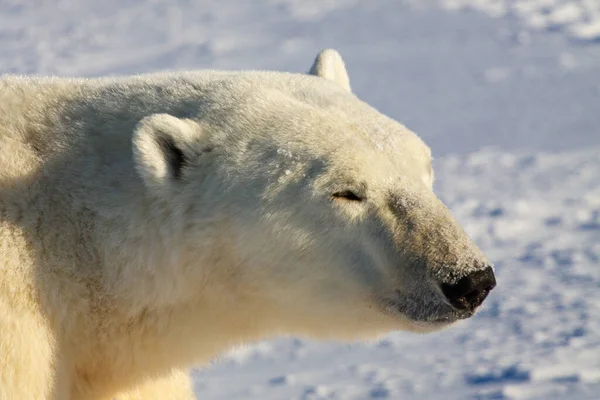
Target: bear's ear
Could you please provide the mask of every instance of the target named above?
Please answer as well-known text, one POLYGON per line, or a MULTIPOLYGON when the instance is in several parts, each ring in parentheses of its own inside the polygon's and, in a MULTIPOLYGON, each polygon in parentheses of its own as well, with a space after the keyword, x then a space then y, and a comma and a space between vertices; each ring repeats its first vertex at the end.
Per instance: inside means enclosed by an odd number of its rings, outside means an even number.
POLYGON ((200 155, 205 147, 206 135, 200 125, 191 119, 182 119, 166 114, 153 114, 142 119, 135 128, 133 138, 133 156, 136 169, 148 187, 161 190, 173 183, 182 180, 186 166, 195 161, 200 155))
POLYGON ((318 54, 309 72, 309 74, 325 78, 337 83, 349 92, 351 92, 349 79, 344 62, 340 54, 335 49, 325 49, 318 54))

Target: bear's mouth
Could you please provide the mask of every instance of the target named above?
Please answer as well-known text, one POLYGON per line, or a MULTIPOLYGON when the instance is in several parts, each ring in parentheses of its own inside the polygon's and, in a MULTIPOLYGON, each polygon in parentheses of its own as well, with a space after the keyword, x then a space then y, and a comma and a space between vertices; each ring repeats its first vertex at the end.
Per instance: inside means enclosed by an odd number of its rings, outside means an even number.
POLYGON ((459 320, 467 319, 473 316, 474 316, 475 312, 474 311, 462 312, 456 312, 456 311, 451 313, 451 315, 436 317, 430 320, 430 322, 439 323, 451 323, 455 322, 459 320))
POLYGON ((406 318, 414 322, 419 323, 438 325, 446 325, 472 317, 476 313, 477 309, 469 310, 464 310, 456 309, 446 302, 424 301, 421 299, 405 299, 388 301, 384 304, 387 312, 399 317, 406 318))

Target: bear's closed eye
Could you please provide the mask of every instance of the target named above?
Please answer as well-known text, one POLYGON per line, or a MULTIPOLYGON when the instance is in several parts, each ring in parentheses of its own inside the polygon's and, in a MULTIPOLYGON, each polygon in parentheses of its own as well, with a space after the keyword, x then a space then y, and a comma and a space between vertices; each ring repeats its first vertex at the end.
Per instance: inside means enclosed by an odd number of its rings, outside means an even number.
POLYGON ((357 195, 354 191, 346 190, 344 191, 337 192, 332 195, 332 198, 353 201, 363 201, 365 197, 357 195))

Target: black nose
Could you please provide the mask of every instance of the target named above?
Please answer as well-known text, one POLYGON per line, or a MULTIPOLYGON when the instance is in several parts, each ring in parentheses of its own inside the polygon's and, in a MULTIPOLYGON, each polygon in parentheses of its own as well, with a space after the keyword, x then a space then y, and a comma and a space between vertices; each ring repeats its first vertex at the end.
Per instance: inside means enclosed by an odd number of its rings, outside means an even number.
POLYGON ((452 305, 459 310, 467 310, 472 311, 483 303, 488 294, 496 285, 496 280, 492 268, 488 266, 485 269, 476 271, 462 278, 455 283, 451 284, 442 284, 441 288, 444 294, 452 305))

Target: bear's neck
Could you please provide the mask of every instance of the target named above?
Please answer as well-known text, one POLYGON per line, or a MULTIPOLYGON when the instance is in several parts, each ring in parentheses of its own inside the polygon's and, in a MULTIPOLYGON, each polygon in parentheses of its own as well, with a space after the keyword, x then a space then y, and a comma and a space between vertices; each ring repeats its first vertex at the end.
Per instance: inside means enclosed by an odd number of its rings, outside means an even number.
POLYGON ((187 218, 168 207, 139 198, 134 208, 118 207, 121 201, 131 202, 131 194, 124 193, 122 201, 114 197, 110 206, 98 207, 93 211, 83 205, 72 207, 71 224, 86 220, 94 220, 92 225, 63 229, 72 232, 71 241, 82 240, 90 256, 89 262, 78 266, 76 279, 79 292, 85 290, 87 294, 87 305, 79 310, 79 324, 72 325, 76 329, 86 326, 92 327, 84 336, 80 330, 76 336, 86 338, 89 348, 76 356, 77 367, 99 386, 124 385, 137 380, 139 371, 164 373, 172 368, 204 363, 237 344, 262 338, 271 333, 268 328, 273 320, 270 305, 251 295, 256 289, 244 286, 244 279, 231 272, 239 269, 240 260, 234 258, 230 249, 208 237, 204 241, 201 228, 192 233, 185 227, 189 225, 187 218), (131 350, 124 361, 120 353, 124 337, 131 350), (118 359, 119 365, 112 364, 118 359))

